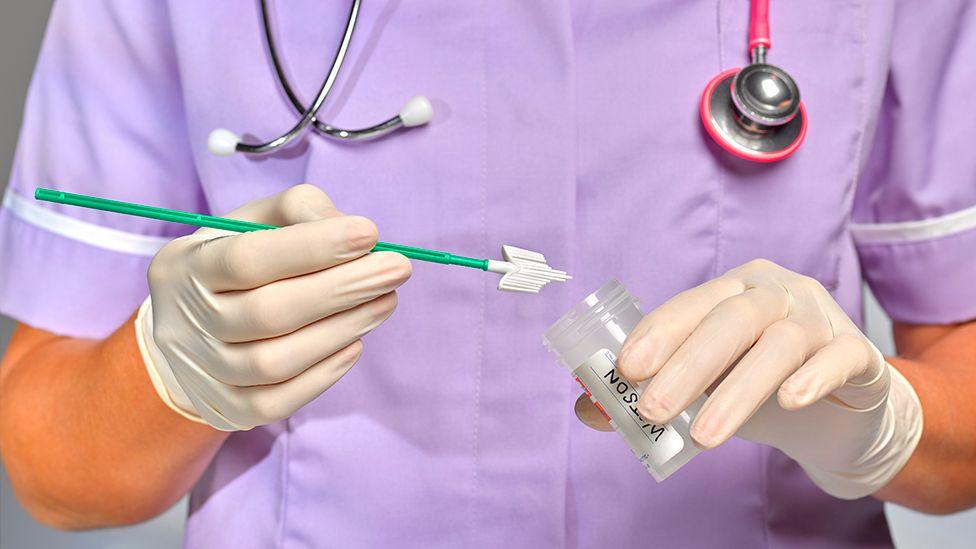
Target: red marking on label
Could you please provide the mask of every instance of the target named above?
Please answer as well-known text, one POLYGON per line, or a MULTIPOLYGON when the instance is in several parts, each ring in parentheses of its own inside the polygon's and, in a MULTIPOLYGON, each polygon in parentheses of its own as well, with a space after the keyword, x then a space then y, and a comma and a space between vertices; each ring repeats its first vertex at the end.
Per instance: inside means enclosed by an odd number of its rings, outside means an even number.
POLYGON ((590 392, 580 379, 578 377, 574 377, 574 378, 578 383, 581 387, 587 396, 592 398, 592 396, 590 392))
POLYGON ((594 406, 598 409, 608 422, 612 422, 612 420, 610 417, 599 402, 594 401, 594 406))

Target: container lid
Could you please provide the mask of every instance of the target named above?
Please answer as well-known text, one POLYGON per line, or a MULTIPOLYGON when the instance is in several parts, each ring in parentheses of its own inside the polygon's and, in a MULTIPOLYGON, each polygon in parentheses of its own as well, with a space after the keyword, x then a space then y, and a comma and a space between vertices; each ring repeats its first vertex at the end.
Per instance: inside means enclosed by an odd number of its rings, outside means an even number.
POLYGON ((546 346, 555 353, 560 354, 573 347, 581 339, 615 315, 622 306, 635 305, 636 301, 618 280, 612 279, 575 305, 565 314, 544 332, 543 339, 546 346))

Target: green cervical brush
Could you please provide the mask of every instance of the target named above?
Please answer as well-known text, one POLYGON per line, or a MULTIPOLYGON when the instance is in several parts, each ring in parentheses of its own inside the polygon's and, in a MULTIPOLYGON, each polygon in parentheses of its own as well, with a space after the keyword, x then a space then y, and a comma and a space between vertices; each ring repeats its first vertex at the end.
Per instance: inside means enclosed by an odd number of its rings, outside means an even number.
MULTIPOLYGON (((390 251, 399 253, 409 258, 428 262, 461 266, 499 273, 503 275, 498 286, 500 290, 536 293, 549 282, 567 280, 572 278, 564 272, 555 270, 548 266, 542 254, 510 246, 503 246, 504 261, 466 257, 440 251, 383 242, 378 242, 371 251, 390 251)), ((34 199, 39 200, 185 224, 237 232, 277 229, 277 226, 231 219, 119 201, 37 187, 34 199)))

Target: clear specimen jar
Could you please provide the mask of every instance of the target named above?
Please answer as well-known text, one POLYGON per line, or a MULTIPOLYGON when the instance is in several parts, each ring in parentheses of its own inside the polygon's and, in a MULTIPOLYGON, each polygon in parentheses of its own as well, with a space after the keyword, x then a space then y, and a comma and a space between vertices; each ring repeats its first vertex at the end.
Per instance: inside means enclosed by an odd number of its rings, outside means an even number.
POLYGON ((637 401, 648 380, 636 385, 623 378, 616 370, 616 360, 625 339, 643 317, 637 300, 616 280, 612 280, 577 304, 545 332, 543 339, 547 347, 557 355, 560 364, 569 371, 656 481, 663 481, 700 452, 693 443, 689 433, 691 423, 704 401, 704 396, 700 397, 686 410, 668 424, 658 425, 645 421, 637 411, 637 401))

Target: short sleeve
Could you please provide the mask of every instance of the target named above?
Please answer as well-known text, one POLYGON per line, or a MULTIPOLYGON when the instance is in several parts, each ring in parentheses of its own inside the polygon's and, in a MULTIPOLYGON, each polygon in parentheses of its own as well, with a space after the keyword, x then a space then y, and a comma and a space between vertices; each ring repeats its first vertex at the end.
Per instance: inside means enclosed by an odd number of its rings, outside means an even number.
POLYGON ((146 269, 155 251, 173 237, 189 232, 187 228, 109 213, 33 201, 34 188, 43 187, 194 211, 206 208, 189 148, 178 70, 165 2, 63 0, 54 4, 24 108, 24 117, 13 167, 0 211, 0 311, 23 323, 65 335, 80 337, 104 337, 128 318, 147 294, 146 269))
POLYGON ((976 130, 976 109, 971 108, 976 92, 976 4, 968 0, 941 0, 937 2, 900 1, 897 5, 891 35, 890 67, 872 147, 855 197, 851 229, 865 279, 890 317, 904 322, 940 324, 976 319, 976 148, 973 137, 976 130))

